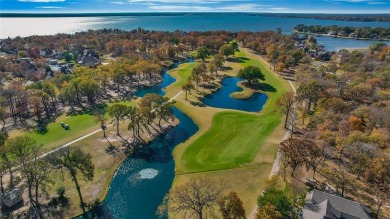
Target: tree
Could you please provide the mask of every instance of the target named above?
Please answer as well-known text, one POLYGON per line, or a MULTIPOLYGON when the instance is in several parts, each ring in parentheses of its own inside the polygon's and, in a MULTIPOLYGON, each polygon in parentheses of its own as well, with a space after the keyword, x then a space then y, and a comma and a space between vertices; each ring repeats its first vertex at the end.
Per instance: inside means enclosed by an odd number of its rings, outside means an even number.
POLYGON ((70 63, 73 59, 72 53, 66 52, 64 56, 65 57, 65 61, 68 63, 70 63))
POLYGON ((214 73, 212 72, 217 72, 217 67, 215 63, 214 58, 208 63, 207 67, 208 65, 208 69, 211 75, 212 74, 214 73))
POLYGON ((256 219, 282 219, 282 216, 280 212, 276 210, 276 207, 270 203, 268 203, 261 207, 259 208, 256 215, 256 219))
POLYGON ((283 218, 290 218, 291 213, 293 209, 293 204, 292 202, 286 193, 282 190, 274 188, 270 188, 265 190, 264 194, 259 197, 257 201, 260 210, 267 206, 268 210, 266 211, 271 212, 271 211, 272 207, 266 204, 270 204, 275 207, 275 211, 273 211, 272 210, 273 214, 278 215, 277 212, 281 214, 283 218))
POLYGON ((226 56, 226 60, 227 59, 229 55, 234 55, 235 51, 232 45, 230 44, 226 44, 222 46, 219 50, 219 54, 226 56))
POLYGON ((239 50, 239 45, 238 44, 235 40, 230 43, 230 44, 233 48, 233 50, 238 52, 239 50))
POLYGON ((304 140, 308 142, 305 144, 307 152, 307 162, 306 166, 308 170, 309 167, 311 167, 313 171, 313 175, 312 178, 314 179, 316 171, 324 159, 323 153, 324 155, 324 149, 321 149, 316 142, 310 139, 306 139, 304 140))
POLYGON ((312 104, 312 103, 316 104, 319 98, 322 96, 323 90, 322 86, 317 82, 315 81, 313 81, 309 82, 305 82, 298 87, 297 94, 300 100, 308 99, 308 106, 307 111, 310 112, 312 104))
POLYGON ((158 126, 161 126, 161 121, 163 120, 167 122, 170 120, 168 119, 172 119, 174 118, 173 113, 172 104, 167 97, 162 97, 161 101, 163 101, 156 109, 156 113, 158 120, 158 126))
POLYGON ((161 109, 160 108, 164 103, 168 101, 168 98, 159 95, 151 93, 150 93, 148 94, 147 94, 141 99, 139 103, 140 111, 144 116, 148 123, 149 124, 151 124, 156 117, 162 115, 157 115, 164 111, 159 110, 161 109))
POLYGON ((198 89, 198 87, 200 80, 202 76, 205 72, 204 66, 201 64, 200 64, 196 66, 192 69, 192 75, 191 75, 193 79, 194 79, 197 86, 196 89, 198 89))
POLYGON ((258 80, 265 80, 265 77, 260 68, 255 66, 248 66, 238 72, 238 77, 240 78, 248 81, 249 85, 253 85, 253 84, 258 82, 258 80))
POLYGON ((0 108, 0 120, 3 124, 1 130, 2 131, 4 131, 5 126, 6 122, 5 121, 6 117, 6 113, 4 109, 1 107, 0 108))
POLYGON ((344 194, 347 189, 351 186, 352 182, 352 181, 348 175, 347 171, 346 170, 343 166, 341 166, 338 168, 333 170, 330 174, 330 179, 335 183, 337 191, 338 190, 340 190, 341 197, 344 197, 344 194))
POLYGON ((388 185, 382 185, 384 186, 377 187, 374 189, 375 193, 377 208, 376 212, 375 213, 375 218, 379 218, 380 214, 379 216, 382 206, 390 201, 390 186, 388 185))
POLYGON ((225 196, 220 199, 219 198, 218 204, 220 207, 220 211, 224 219, 244 219, 246 218, 245 213, 245 209, 243 208, 243 204, 241 200, 235 192, 230 192, 229 195, 225 196))
POLYGON ((97 122, 99 122, 102 129, 104 138, 105 138, 110 145, 111 146, 112 146, 111 142, 108 139, 106 135, 106 131, 107 127, 106 124, 107 118, 106 118, 104 110, 98 109, 93 112, 93 113, 97 122))
POLYGON ((205 47, 199 47, 197 50, 197 58, 203 59, 202 60, 202 61, 206 61, 204 60, 211 54, 209 50, 205 47))
POLYGON ((177 186, 172 189, 169 194, 169 206, 172 212, 180 212, 186 214, 197 215, 197 219, 202 219, 204 215, 208 212, 213 212, 214 205, 218 202, 223 192, 228 186, 224 183, 216 183, 208 179, 202 178, 196 178, 198 179, 191 180, 186 183, 182 185, 177 186))
MULTIPOLYGON (((12 188, 13 188, 14 185, 13 180, 13 168, 12 168, 14 163, 12 157, 10 152, 9 154, 9 147, 6 146, 5 143, 8 138, 8 133, 5 131, 1 131, 0 134, 0 162, 1 172, 3 172, 7 169, 9 172, 10 178, 9 187, 12 188)), ((2 173, 0 178, 1 190, 4 195, 3 179, 3 175, 2 173)))
POLYGON ((185 98, 187 101, 187 95, 188 91, 190 94, 192 89, 193 91, 194 87, 191 81, 189 81, 183 85, 182 86, 182 90, 184 90, 186 95, 185 98))
POLYGON ((59 91, 57 87, 51 82, 46 80, 41 82, 42 86, 42 90, 49 95, 51 99, 51 103, 54 110, 57 115, 57 97, 59 93, 59 91))
POLYGON ((216 54, 211 60, 209 64, 209 69, 211 74, 213 73, 212 68, 215 72, 217 77, 218 75, 218 70, 222 68, 224 60, 223 56, 219 54, 216 54))
POLYGON ((60 149, 54 153, 50 155, 49 159, 52 164, 59 169, 64 169, 68 172, 75 184, 78 194, 80 201, 80 205, 84 215, 86 212, 86 208, 85 210, 86 205, 84 202, 80 188, 78 180, 78 176, 83 176, 85 180, 90 181, 94 178, 94 165, 92 162, 92 158, 91 154, 83 152, 79 147, 66 147, 60 149))
POLYGON ((110 117, 112 117, 115 124, 116 125, 117 135, 120 136, 119 127, 119 123, 126 118, 127 114, 127 110, 128 110, 127 106, 123 104, 114 104, 108 107, 108 113, 110 117))
POLYGON ((276 107, 278 107, 280 111, 284 113, 286 117, 285 120, 285 125, 284 123, 285 128, 289 128, 287 126, 287 122, 290 114, 295 102, 295 96, 293 92, 289 92, 282 94, 282 96, 278 98, 276 102, 275 103, 276 107))
POLYGON ((286 165, 290 166, 292 169, 291 176, 294 176, 294 173, 297 168, 302 166, 306 164, 307 160, 307 157, 308 153, 307 148, 310 147, 311 142, 303 139, 294 138, 290 138, 280 143, 281 147, 280 148, 282 155, 283 163, 286 165))
POLYGON ((9 153, 13 155, 17 161, 21 174, 27 185, 28 189, 28 194, 30 201, 31 205, 35 208, 40 218, 43 218, 39 202, 39 191, 40 187, 45 187, 48 183, 52 183, 49 177, 49 173, 51 169, 49 165, 43 159, 39 159, 40 152, 40 148, 37 144, 35 140, 27 136, 20 136, 8 140, 6 143, 9 149, 9 153), (35 193, 35 197, 33 194, 33 188, 35 193))

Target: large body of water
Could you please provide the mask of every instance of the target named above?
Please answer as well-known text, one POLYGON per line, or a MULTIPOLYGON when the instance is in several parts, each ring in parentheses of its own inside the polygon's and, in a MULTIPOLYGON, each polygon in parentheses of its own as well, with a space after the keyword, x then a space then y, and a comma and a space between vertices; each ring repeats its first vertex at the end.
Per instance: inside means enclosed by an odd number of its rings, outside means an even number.
MULTIPOLYGON (((282 29, 283 33, 289 34, 295 26, 299 24, 312 25, 322 25, 357 26, 386 27, 390 28, 390 22, 357 22, 295 18, 287 18, 264 16, 256 16, 249 14, 188 14, 186 15, 179 15, 139 16, 75 17, 17 18, 0 17, 0 38, 20 36, 41 35, 50 35, 58 33, 73 33, 90 29, 117 28, 125 30, 135 29, 140 27, 149 30, 154 30, 173 31, 177 30, 192 31, 222 30, 235 31, 260 31, 282 29)), ((322 37, 317 39, 320 43, 324 43, 329 50, 336 50, 340 48, 351 48, 366 47, 370 45, 370 41, 346 39, 338 39, 322 37)))

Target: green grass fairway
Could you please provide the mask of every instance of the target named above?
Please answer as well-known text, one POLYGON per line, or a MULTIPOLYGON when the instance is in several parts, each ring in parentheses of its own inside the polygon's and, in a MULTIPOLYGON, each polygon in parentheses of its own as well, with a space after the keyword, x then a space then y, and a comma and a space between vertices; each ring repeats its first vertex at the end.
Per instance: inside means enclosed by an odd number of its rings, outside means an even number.
POLYGON ((179 69, 181 70, 178 70, 178 74, 181 78, 181 80, 177 83, 175 83, 175 86, 180 87, 186 83, 187 83, 188 79, 191 75, 192 74, 192 70, 197 64, 197 62, 190 62, 192 63, 187 63, 181 64, 185 66, 179 69))
POLYGON ((243 61, 242 67, 252 65, 260 67, 266 78, 264 83, 268 84, 272 89, 265 90, 269 98, 262 112, 255 114, 251 113, 231 112, 227 111, 218 113, 213 117, 212 127, 186 148, 181 158, 181 162, 184 167, 184 173, 189 173, 228 169, 251 164, 260 150, 263 158, 272 156, 271 163, 275 155, 277 148, 273 151, 266 147, 275 147, 275 145, 264 144, 281 122, 282 116, 277 113, 275 107, 275 102, 280 95, 290 89, 289 84, 274 73, 271 72, 264 61, 259 59, 256 55, 246 52, 238 52, 235 56, 243 61))
MULTIPOLYGON (((213 118, 213 125, 207 132, 198 139, 184 152, 183 157, 185 160, 186 167, 189 172, 200 172, 213 170, 228 169, 234 168, 244 164, 249 164, 256 155, 260 147, 266 147, 266 145, 262 144, 280 122, 281 118, 277 115, 259 116, 250 114, 235 112, 222 112, 217 114, 213 118)), ((270 156, 265 153, 264 156, 270 156)))

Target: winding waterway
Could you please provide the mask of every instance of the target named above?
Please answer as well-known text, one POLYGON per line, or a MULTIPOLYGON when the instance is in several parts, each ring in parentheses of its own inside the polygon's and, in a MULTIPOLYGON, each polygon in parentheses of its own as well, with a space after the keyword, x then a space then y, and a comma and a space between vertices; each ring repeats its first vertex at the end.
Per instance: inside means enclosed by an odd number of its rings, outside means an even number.
POLYGON ((151 219, 156 218, 156 211, 158 206, 162 201, 164 196, 169 190, 172 184, 174 177, 174 163, 172 153, 175 146, 186 140, 198 131, 198 127, 191 119, 176 108, 173 108, 175 116, 181 123, 171 130, 165 133, 143 147, 133 155, 125 160, 118 169, 111 183, 108 193, 104 202, 93 212, 95 218, 142 219, 151 219))
MULTIPOLYGON (((169 190, 171 186, 175 175, 174 171, 175 167, 174 161, 172 155, 173 149, 179 144, 185 141, 197 132, 199 128, 193 121, 193 120, 174 107, 174 116, 181 122, 171 130, 158 137, 150 143, 144 146, 134 154, 126 159, 118 169, 110 185, 106 198, 102 204, 89 213, 94 218, 100 218, 141 219, 145 218, 150 219, 156 218, 156 211, 158 206, 162 201, 164 196, 169 190)), ((237 78, 229 78, 222 81, 222 88, 215 93, 208 96, 207 104, 223 108, 244 110, 247 111, 260 111, 266 101, 267 96, 259 93, 255 93, 252 98, 244 100, 235 100, 229 97, 230 93, 242 90, 235 85, 241 80, 237 78), (222 102, 228 103, 224 105, 217 105, 222 102)), ((164 70, 162 76, 164 81, 156 86, 143 88, 137 91, 136 95, 141 97, 148 93, 156 93, 161 95, 165 95, 164 88, 176 81, 164 70)), ((177 64, 170 67, 177 67, 177 64)))

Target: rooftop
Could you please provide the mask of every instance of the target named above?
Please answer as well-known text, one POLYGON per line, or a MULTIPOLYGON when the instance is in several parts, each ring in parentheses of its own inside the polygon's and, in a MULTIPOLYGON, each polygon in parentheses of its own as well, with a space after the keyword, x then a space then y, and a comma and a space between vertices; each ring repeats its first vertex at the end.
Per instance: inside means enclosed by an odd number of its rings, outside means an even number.
POLYGON ((369 208, 359 203, 337 196, 317 190, 314 190, 307 193, 303 210, 301 218, 304 219, 372 219, 369 215, 371 212, 369 208))

